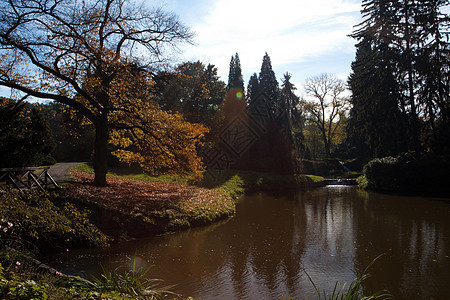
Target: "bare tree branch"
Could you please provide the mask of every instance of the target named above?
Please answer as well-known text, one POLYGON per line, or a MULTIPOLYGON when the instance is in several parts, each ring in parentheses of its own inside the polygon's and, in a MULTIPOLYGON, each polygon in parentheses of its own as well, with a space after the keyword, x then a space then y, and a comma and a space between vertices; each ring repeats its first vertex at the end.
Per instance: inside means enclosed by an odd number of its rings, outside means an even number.
POLYGON ((312 99, 308 101, 303 101, 303 106, 309 115, 309 119, 316 125, 321 133, 324 144, 327 157, 329 157, 331 153, 331 143, 341 123, 341 116, 347 111, 349 103, 347 98, 344 94, 345 90, 345 84, 343 81, 328 74, 321 74, 321 75, 307 79, 305 86, 305 90, 312 99))

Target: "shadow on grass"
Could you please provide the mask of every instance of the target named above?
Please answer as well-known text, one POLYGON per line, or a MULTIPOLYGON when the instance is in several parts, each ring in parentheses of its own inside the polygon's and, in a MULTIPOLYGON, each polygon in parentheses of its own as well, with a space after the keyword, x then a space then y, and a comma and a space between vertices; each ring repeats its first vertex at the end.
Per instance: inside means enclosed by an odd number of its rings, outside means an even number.
MULTIPOLYGON (((192 174, 170 174, 154 176, 146 173, 139 167, 128 167, 126 168, 111 168, 108 173, 108 176, 116 176, 129 179, 180 184, 218 190, 229 195, 233 198, 237 198, 240 194, 258 191, 272 191, 289 190, 301 188, 311 188, 323 185, 323 177, 311 175, 292 175, 268 173, 227 169, 229 170, 210 170, 204 171, 202 179, 197 182, 192 174)), ((93 169, 92 164, 84 164, 74 167, 86 173, 93 173, 93 169)))

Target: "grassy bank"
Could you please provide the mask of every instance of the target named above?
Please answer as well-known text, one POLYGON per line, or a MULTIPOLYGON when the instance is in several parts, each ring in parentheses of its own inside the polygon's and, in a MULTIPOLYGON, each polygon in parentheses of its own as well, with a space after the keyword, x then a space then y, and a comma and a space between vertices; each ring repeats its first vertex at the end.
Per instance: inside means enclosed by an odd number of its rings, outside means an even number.
MULTIPOLYGON (((299 175, 288 175, 236 170, 206 171, 203 173, 203 177, 200 181, 196 182, 188 175, 171 175, 151 176, 135 169, 121 168, 111 169, 108 173, 108 178, 117 178, 153 182, 173 183, 177 184, 194 186, 204 188, 213 189, 229 195, 233 198, 237 198, 238 196, 248 192, 282 190, 300 188, 304 188, 322 186, 325 179, 321 176, 301 174, 299 175)), ((75 177, 79 176, 79 172, 87 174, 94 174, 91 164, 83 164, 71 169, 75 177)))
POLYGON ((195 185, 210 188, 217 189, 230 195, 235 198, 242 194, 259 191, 279 191, 311 187, 322 186, 324 178, 320 176, 310 175, 286 175, 234 170, 227 170, 223 171, 206 171, 202 180, 195 185))
MULTIPOLYGON (((0 197, 0 299, 15 299, 19 300, 38 299, 123 299, 127 298, 114 293, 103 291, 90 283, 79 278, 66 276, 39 262, 34 257, 40 253, 48 253, 52 251, 69 251, 74 248, 85 247, 105 247, 109 244, 107 237, 95 226, 89 222, 88 212, 77 208, 71 203, 61 201, 56 194, 38 193, 19 194, 12 192, 1 192, 0 197)), ((136 299, 132 296, 127 299, 136 299)))
POLYGON ((235 211, 234 199, 246 192, 277 190, 283 190, 301 187, 319 186, 323 181, 322 177, 310 175, 300 175, 294 176, 231 170, 223 171, 209 171, 205 172, 202 180, 195 182, 188 176, 172 175, 152 176, 130 169, 111 169, 107 176, 109 186, 105 188, 98 188, 89 184, 94 176, 92 166, 84 164, 71 169, 71 174, 78 182, 66 188, 63 196, 77 203, 84 203, 91 206, 95 212, 94 223, 98 225, 102 231, 109 235, 117 238, 140 237, 151 234, 177 230, 195 226, 203 225, 231 216, 235 211))
POLYGON ((231 216, 235 211, 235 205, 233 199, 227 194, 218 189, 209 189, 187 184, 188 178, 173 178, 167 177, 155 178, 142 174, 121 174, 111 173, 107 175, 108 187, 96 187, 90 184, 93 178, 93 174, 90 167, 86 165, 72 169, 71 174, 79 181, 64 189, 61 196, 74 202, 90 206, 94 212, 93 221, 104 233, 115 238, 134 238, 141 237, 203 225, 231 216))
POLYGON ((105 299, 109 300, 130 299, 183 299, 182 297, 170 291, 170 287, 163 287, 160 281, 147 278, 148 269, 141 269, 135 268, 124 273, 112 272, 106 272, 97 278, 92 276, 89 280, 73 276, 68 276, 60 273, 46 266, 41 265, 38 261, 18 251, 1 249, 0 254, 0 299, 17 300, 43 300, 52 299, 52 300, 67 299, 94 300, 105 299))

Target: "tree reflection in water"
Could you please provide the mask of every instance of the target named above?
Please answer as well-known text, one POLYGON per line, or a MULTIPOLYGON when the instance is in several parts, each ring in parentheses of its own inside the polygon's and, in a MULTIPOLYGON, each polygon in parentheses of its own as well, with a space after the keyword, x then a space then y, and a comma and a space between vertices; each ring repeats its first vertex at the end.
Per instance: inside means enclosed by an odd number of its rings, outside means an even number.
POLYGON ((285 296, 314 299, 317 294, 305 273, 305 269, 320 289, 332 291, 336 281, 349 283, 357 276, 361 275, 367 265, 378 255, 385 253, 369 271, 371 277, 363 283, 367 294, 387 288, 397 299, 450 299, 450 258, 450 202, 413 197, 388 196, 364 191, 352 186, 331 186, 287 195, 261 193, 245 196, 237 205, 237 213, 233 218, 212 225, 183 232, 140 240, 113 246, 105 251, 86 250, 47 258, 47 262, 67 273, 78 274, 81 269, 91 273, 99 272, 98 263, 111 268, 125 265, 136 252, 147 264, 155 264, 150 276, 164 279, 166 284, 177 284, 176 291, 186 295, 207 299, 276 299, 285 296))

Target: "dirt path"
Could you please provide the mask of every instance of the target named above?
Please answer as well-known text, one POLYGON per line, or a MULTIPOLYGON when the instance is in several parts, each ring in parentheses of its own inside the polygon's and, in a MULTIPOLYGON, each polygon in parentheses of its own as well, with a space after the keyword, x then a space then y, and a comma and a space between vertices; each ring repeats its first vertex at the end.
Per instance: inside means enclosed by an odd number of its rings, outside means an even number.
POLYGON ((62 163, 51 166, 49 170, 49 173, 56 182, 59 183, 69 182, 72 180, 69 174, 69 169, 75 166, 84 163, 82 162, 71 162, 67 163, 62 163))

